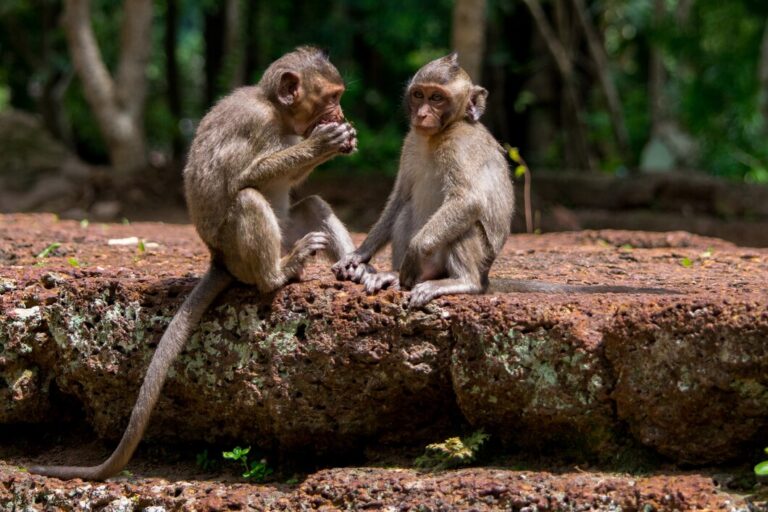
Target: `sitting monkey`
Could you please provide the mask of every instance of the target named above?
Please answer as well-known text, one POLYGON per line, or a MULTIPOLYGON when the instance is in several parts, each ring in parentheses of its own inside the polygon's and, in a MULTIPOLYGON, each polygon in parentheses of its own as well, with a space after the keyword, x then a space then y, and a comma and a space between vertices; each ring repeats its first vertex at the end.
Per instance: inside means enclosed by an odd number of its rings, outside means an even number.
POLYGON ((130 459, 143 435, 171 365, 207 308, 222 291, 235 280, 255 286, 261 293, 268 293, 299 277, 306 262, 317 251, 327 251, 334 261, 355 249, 347 231, 326 202, 315 195, 290 205, 290 190, 305 179, 316 166, 340 154, 354 151, 357 143, 355 130, 345 121, 339 101, 345 88, 341 76, 325 54, 312 47, 301 47, 272 62, 257 85, 238 89, 217 103, 201 121, 191 146, 184 174, 186 198, 191 219, 210 252, 210 267, 181 306, 163 335, 152 358, 127 427, 117 448, 105 462, 95 467, 49 466, 30 468, 30 472, 64 479, 77 478, 101 480, 119 473, 130 459))
POLYGON ((424 65, 411 80, 406 89, 405 102, 411 129, 404 140, 396 182, 383 212, 365 240, 358 249, 346 255, 332 267, 337 278, 362 282, 367 292, 371 294, 387 286, 410 288, 409 307, 420 307, 442 294, 483 293, 487 288, 489 270, 509 234, 514 205, 514 196, 508 166, 503 149, 478 119, 484 113, 487 90, 473 84, 454 53, 424 65), (368 262, 390 240, 392 244, 392 267, 400 272, 370 273, 368 262))

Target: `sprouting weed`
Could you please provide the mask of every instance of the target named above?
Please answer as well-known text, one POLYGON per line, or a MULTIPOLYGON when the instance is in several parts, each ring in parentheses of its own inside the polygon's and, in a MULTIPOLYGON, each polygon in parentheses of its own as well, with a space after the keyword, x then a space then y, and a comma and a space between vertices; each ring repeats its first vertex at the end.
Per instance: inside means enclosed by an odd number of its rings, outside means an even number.
POLYGON ((266 459, 262 459, 258 461, 254 461, 249 464, 247 455, 250 451, 250 447, 244 448, 236 447, 231 451, 222 452, 222 456, 226 459, 241 463, 245 471, 242 475, 245 478, 260 482, 266 480, 267 477, 273 473, 272 469, 268 467, 266 459))
MULTIPOLYGON (((759 476, 768 476, 768 460, 765 460, 754 466, 754 473, 759 476)), ((768 455, 768 448, 765 448, 764 451, 768 455)))
POLYGON ((419 468, 433 471, 457 467, 466 465, 472 462, 475 458, 481 446, 491 437, 482 430, 479 430, 464 438, 454 437, 445 440, 444 442, 431 444, 426 447, 425 454, 417 458, 413 463, 419 468))
POLYGON ((42 259, 46 258, 52 254, 55 250, 61 246, 61 242, 54 242, 49 245, 42 251, 36 255, 37 260, 38 259, 42 259))

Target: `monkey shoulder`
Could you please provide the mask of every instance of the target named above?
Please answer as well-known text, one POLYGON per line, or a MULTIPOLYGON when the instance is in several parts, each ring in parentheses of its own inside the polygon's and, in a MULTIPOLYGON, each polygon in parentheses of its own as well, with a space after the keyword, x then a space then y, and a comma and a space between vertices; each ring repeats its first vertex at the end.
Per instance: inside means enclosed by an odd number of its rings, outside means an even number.
POLYGON ((198 128, 198 135, 202 135, 209 139, 230 140, 234 138, 241 138, 249 140, 262 139, 271 128, 276 125, 278 115, 274 107, 263 95, 257 86, 237 88, 231 93, 218 101, 204 117, 198 128))
POLYGON ((447 167, 457 167, 464 171, 480 172, 483 168, 494 172, 507 171, 507 165, 502 148, 485 126, 479 123, 472 123, 464 121, 455 123, 445 133, 435 148, 435 159, 447 167))

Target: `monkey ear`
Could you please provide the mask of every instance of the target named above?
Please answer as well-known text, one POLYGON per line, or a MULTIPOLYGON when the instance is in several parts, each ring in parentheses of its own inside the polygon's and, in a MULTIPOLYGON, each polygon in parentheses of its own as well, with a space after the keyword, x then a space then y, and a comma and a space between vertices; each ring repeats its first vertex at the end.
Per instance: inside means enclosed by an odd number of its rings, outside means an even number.
POLYGON ((456 70, 460 69, 460 66, 458 58, 458 51, 454 51, 448 55, 443 58, 451 70, 456 70))
POLYGON ((287 71, 281 75, 277 93, 277 100, 284 106, 291 106, 296 100, 298 96, 300 81, 300 77, 295 72, 287 71))
POLYGON ((486 105, 486 99, 488 95, 488 91, 484 88, 480 86, 473 86, 470 90, 469 99, 467 105, 466 113, 467 119, 471 122, 477 122, 485 111, 486 105))

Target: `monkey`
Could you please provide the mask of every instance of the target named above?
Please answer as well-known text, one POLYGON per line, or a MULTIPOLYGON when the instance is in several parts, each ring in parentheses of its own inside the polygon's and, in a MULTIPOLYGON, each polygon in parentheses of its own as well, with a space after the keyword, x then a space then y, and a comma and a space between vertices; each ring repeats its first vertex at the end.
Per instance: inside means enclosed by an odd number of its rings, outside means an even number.
MULTIPOLYGON (((332 270, 338 279, 363 283, 366 292, 374 293, 385 287, 409 289, 408 308, 417 308, 444 294, 482 294, 489 289, 489 271, 509 235, 514 206, 513 187, 504 150, 479 120, 484 112, 488 90, 474 83, 460 66, 456 52, 432 61, 419 69, 407 85, 404 100, 410 126, 402 147, 399 168, 393 189, 382 213, 359 248, 345 256, 333 265, 332 270), (388 241, 392 246, 391 261, 393 272, 377 272, 367 263, 388 241)), ((628 292, 665 293, 664 289, 615 286, 578 286, 518 280, 504 280, 495 287, 499 291, 554 293, 624 293, 628 292)))
POLYGON ((409 307, 420 307, 439 296, 449 294, 475 294, 484 292, 489 285, 488 274, 509 233, 514 206, 514 198, 508 165, 502 148, 484 126, 478 122, 485 109, 488 90, 473 83, 466 72, 459 66, 457 53, 453 53, 428 63, 418 70, 407 86, 404 101, 411 127, 403 143, 396 182, 380 217, 358 249, 346 255, 332 267, 337 278, 363 282, 366 292, 373 293, 387 286, 410 288, 409 307), (392 267, 400 272, 372 272, 367 263, 389 240, 392 244, 392 267))
POLYGON ((270 65, 256 85, 239 88, 219 101, 204 117, 197 128, 183 173, 186 200, 191 220, 210 253, 209 268, 183 303, 160 340, 149 366, 121 441, 109 458, 100 465, 91 467, 53 466, 32 467, 29 472, 64 479, 104 480, 120 472, 132 456, 145 431, 171 365, 206 310, 219 294, 235 281, 255 286, 260 293, 267 294, 301 277, 303 267, 314 253, 322 250, 335 261, 355 249, 350 235, 327 203, 318 196, 310 196, 291 205, 289 192, 310 174, 315 167, 337 155, 355 151, 357 146, 356 132, 345 119, 339 102, 345 87, 339 72, 324 53, 315 48, 304 46, 284 55, 270 65))

